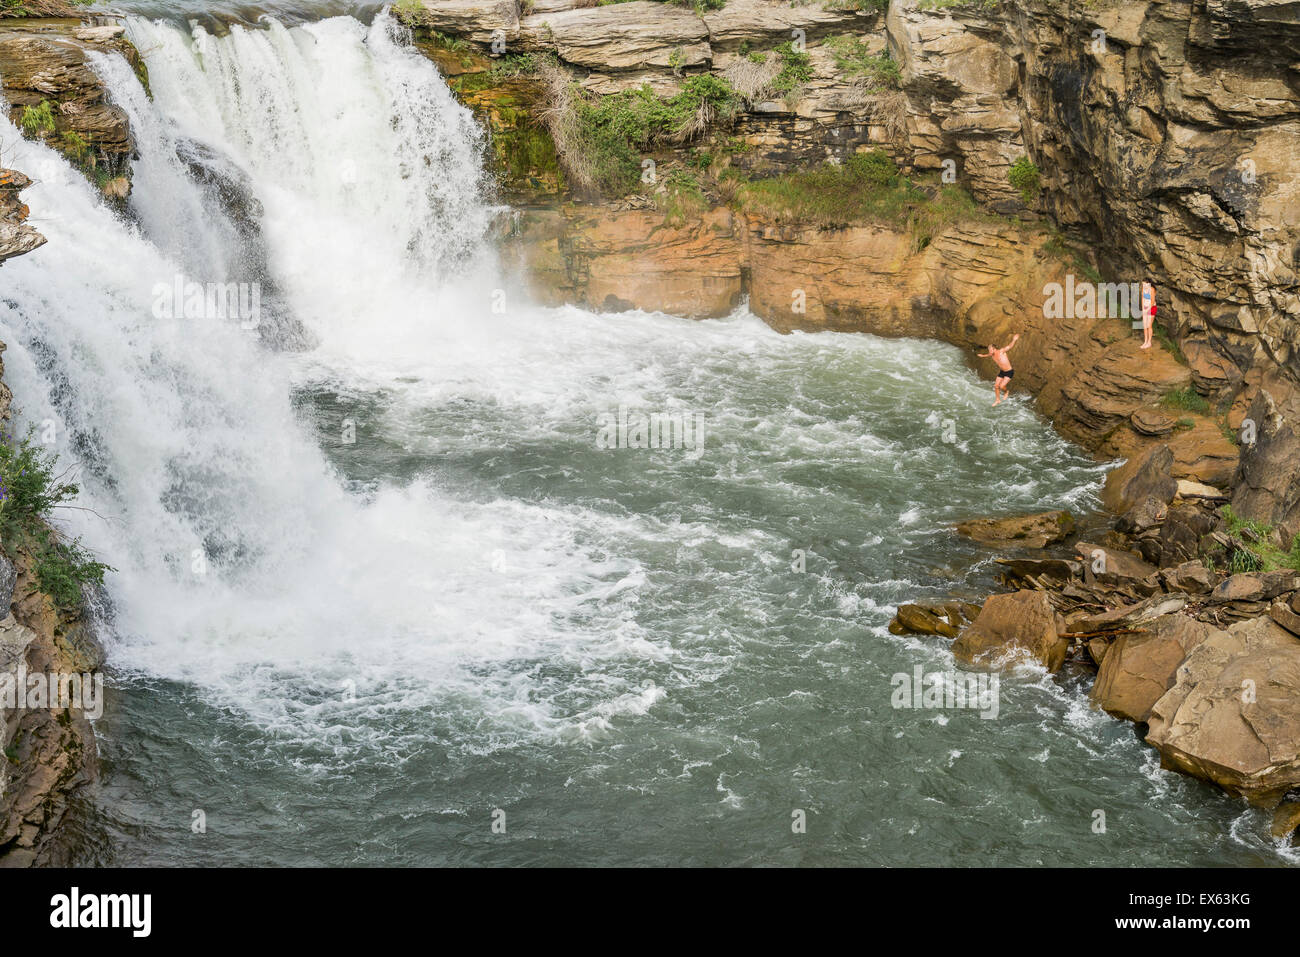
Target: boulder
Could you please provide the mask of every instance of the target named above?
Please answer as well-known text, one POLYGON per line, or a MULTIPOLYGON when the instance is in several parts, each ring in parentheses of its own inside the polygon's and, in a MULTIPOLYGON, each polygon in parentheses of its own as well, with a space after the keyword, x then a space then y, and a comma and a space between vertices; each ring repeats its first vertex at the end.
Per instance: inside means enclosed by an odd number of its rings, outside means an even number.
POLYGON ((1157 568, 1132 553, 1091 543, 1080 542, 1075 545, 1076 550, 1084 565, 1085 577, 1094 576, 1099 581, 1117 583, 1141 581, 1157 573, 1157 568))
POLYGON ((1074 518, 1068 511, 1057 510, 1018 517, 975 519, 959 523, 956 527, 958 533, 985 544, 1002 547, 1018 547, 1041 549, 1064 540, 1075 528, 1074 518))
POLYGON ((1269 606, 1268 615, 1273 621, 1294 635, 1300 638, 1300 615, 1287 606, 1279 602, 1269 606))
POLYGON ((1133 412, 1130 417, 1130 424, 1138 434, 1154 437, 1164 436, 1172 433, 1178 422, 1175 418, 1156 409, 1144 408, 1133 412))
POLYGON ((1224 492, 1211 486, 1185 479, 1179 479, 1176 483, 1176 498, 1214 501, 1227 501, 1228 497, 1224 492))
POLYGON ((1290 789, 1300 784, 1300 712, 1294 706, 1300 695, 1300 641, 1268 618, 1254 618, 1213 633, 1194 647, 1178 669, 1174 685, 1150 708, 1148 742, 1160 751, 1163 766, 1209 780, 1259 806, 1274 807, 1290 789))
POLYGON ((1172 568, 1162 569, 1160 573, 1161 582, 1167 590, 1183 592, 1194 595, 1209 593, 1214 586, 1214 575, 1199 559, 1183 563, 1172 568))
POLYGON ((1023 590, 1012 593, 991 596, 985 603, 974 623, 963 631, 952 646, 953 654, 960 660, 974 666, 997 667, 1018 661, 1035 661, 1054 673, 1064 662, 1070 642, 1057 633, 1055 613, 1045 592, 1031 590, 1023 590))
POLYGON ((1225 579, 1211 592, 1210 599, 1211 603, 1244 602, 1265 602, 1300 589, 1300 574, 1288 571, 1277 571, 1273 572, 1256 572, 1233 575, 1225 579))
POLYGON ((1126 512, 1116 521, 1116 529, 1126 534, 1137 535, 1160 526, 1168 518, 1168 506, 1153 499, 1148 499, 1126 512))
POLYGON ((1198 558, 1202 554, 1201 541, 1216 528, 1217 518, 1198 505, 1182 505, 1169 508, 1166 518, 1154 540, 1143 546, 1143 555, 1157 565, 1166 566, 1189 562, 1198 558))
POLYGON ((1107 474, 1102 494, 1103 505, 1114 514, 1123 514, 1150 500, 1165 505, 1169 504, 1177 492, 1177 484, 1171 473, 1174 459, 1173 452, 1167 444, 1159 444, 1135 456, 1107 474))
POLYGON ((1284 802, 1275 810, 1270 828, 1271 834, 1276 840, 1284 840, 1291 839, 1294 843, 1294 833, 1300 825, 1300 802, 1284 802))
POLYGON ((1093 701, 1114 716, 1141 723, 1147 721, 1153 705, 1173 686, 1177 669, 1190 651, 1216 630, 1179 612, 1159 618, 1145 634, 1124 634, 1113 640, 1100 663, 1100 669, 1090 695, 1093 701))
POLYGON ((895 617, 889 624, 889 631, 894 634, 907 634, 940 635, 950 638, 956 638, 960 630, 945 609, 940 609, 914 604, 903 604, 898 607, 895 617))

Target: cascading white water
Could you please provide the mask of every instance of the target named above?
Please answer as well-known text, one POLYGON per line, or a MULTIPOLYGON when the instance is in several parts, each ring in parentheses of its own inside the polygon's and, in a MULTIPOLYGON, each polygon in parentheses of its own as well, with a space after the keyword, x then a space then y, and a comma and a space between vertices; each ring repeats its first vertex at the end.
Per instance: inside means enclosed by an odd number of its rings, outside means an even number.
MULTIPOLYGON (((463 685, 465 694, 498 702, 483 707, 546 725, 548 715, 512 673, 467 680, 459 668, 542 653, 583 658, 598 634, 634 636, 615 601, 587 629, 562 624, 592 585, 627 563, 585 557, 568 522, 517 503, 451 504, 421 482, 380 489, 367 501, 346 492, 290 405, 295 381, 350 377, 391 356, 384 378, 439 347, 449 328, 470 326, 487 311, 487 295, 452 281, 472 271, 491 212, 481 196, 480 131, 423 57, 395 43, 383 16, 369 29, 346 17, 298 28, 234 29, 222 39, 134 19, 131 35, 148 60, 156 99, 151 102, 120 57, 97 62, 113 98, 130 113, 139 151, 132 207, 139 226, 123 225, 63 160, 5 127, 16 167, 40 170, 42 180, 25 195, 49 245, 5 267, 0 333, 9 344, 8 373, 26 421, 60 420, 60 453, 85 461, 83 500, 99 517, 76 512, 67 523, 111 565, 114 665, 197 683, 271 723, 303 705, 292 684, 336 691, 410 684, 414 697, 463 685), (275 281, 288 308, 321 343, 310 357, 278 354, 233 321, 156 318, 153 299, 178 276, 197 282, 275 281), (265 263, 252 263, 214 189, 177 157, 194 155, 193 142, 223 177, 243 182, 260 205, 265 263), (530 573, 526 592, 488 568, 493 552, 507 546, 530 573)), ((471 334, 459 354, 491 359, 471 334)), ((295 717, 315 723, 317 706, 295 717)))
MULTIPOLYGON (((40 179, 24 196, 49 244, 0 268, 0 339, 23 422, 57 421, 60 456, 81 465, 84 506, 62 520, 113 567, 104 629, 119 695, 100 740, 114 758, 100 797, 123 861, 171 863, 522 862, 509 845, 482 841, 486 809, 512 804, 556 863, 788 861, 790 806, 818 808, 803 861, 947 863, 964 841, 986 853, 990 832, 1015 860, 1093 861, 1113 846, 1073 839, 1095 796, 1062 818, 1059 794, 1040 779, 1102 782, 1145 848, 1177 848, 1178 815, 1205 797, 1158 772, 1129 733, 1040 676, 1006 679, 998 722, 892 712, 888 674, 950 665, 946 648, 887 634, 890 606, 979 575, 974 548, 950 535, 953 520, 998 510, 1088 506, 1099 472, 1014 401, 989 424, 987 391, 942 344, 835 335, 781 337, 744 314, 719 322, 531 308, 495 267, 484 237, 495 212, 484 197, 481 132, 426 59, 401 43, 383 14, 368 28, 350 17, 213 34, 132 18, 128 31, 148 62, 152 100, 120 58, 94 60, 115 102, 128 111, 138 145, 129 223, 111 212, 81 174, 0 119, 6 163, 40 179), (702 457, 595 451, 599 417, 620 406, 707 415, 702 457), (155 315, 156 286, 193 282, 260 283, 266 292, 261 325, 155 315), (219 841, 189 841, 192 807, 219 807, 219 841), (1106 774, 1118 761, 1146 761, 1151 780, 1106 774), (806 551, 807 569, 791 571, 793 549, 806 551), (935 439, 951 422, 959 442, 935 439)), ((1232 848, 1196 841, 1215 862, 1262 855, 1256 821, 1232 848)))

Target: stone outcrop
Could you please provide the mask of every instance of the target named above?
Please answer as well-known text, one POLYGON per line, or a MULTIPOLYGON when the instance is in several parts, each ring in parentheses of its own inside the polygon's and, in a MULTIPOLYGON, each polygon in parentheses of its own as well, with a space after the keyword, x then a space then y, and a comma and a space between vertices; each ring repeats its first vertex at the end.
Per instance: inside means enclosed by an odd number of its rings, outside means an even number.
POLYGON ((1300 784, 1300 714, 1293 705, 1300 694, 1300 641, 1267 618, 1256 618, 1211 634, 1193 648, 1179 667, 1174 685, 1151 707, 1147 741, 1160 751, 1163 764, 1211 780, 1229 792, 1265 806, 1275 806, 1287 791, 1300 784))
POLYGON ((127 113, 109 102, 104 87, 88 61, 89 52, 122 54, 147 84, 143 63, 134 47, 126 40, 121 23, 97 26, 59 21, 32 20, 0 32, 0 78, 9 107, 9 120, 29 138, 40 140, 63 154, 113 198, 122 199, 129 189, 130 159, 133 147, 127 113))
MULTIPOLYGON (((98 775, 94 731, 84 711, 78 708, 44 707, 26 707, 15 698, 11 709, 0 695, 0 867, 67 864, 70 848, 59 828, 72 798, 98 775)), ((0 553, 0 675, 89 674, 102 665, 102 651, 79 618, 60 612, 36 586, 31 555, 8 546, 0 553), (17 562, 11 562, 3 552, 16 551, 17 562)), ((0 383, 0 421, 8 421, 11 397, 8 387, 0 383)))
POLYGON ((1114 716, 1141 723, 1147 722, 1154 704, 1174 683, 1176 671, 1191 650, 1217 630, 1208 625, 1194 620, 1183 614, 1172 614, 1157 619, 1151 627, 1141 633, 1120 635, 1108 646, 1090 696, 1101 707, 1114 716))
POLYGON ((1000 667, 1020 661, 1033 661, 1052 671, 1058 670, 1064 662, 1070 641, 1057 633, 1054 610, 1043 591, 1024 590, 1008 594, 991 596, 984 604, 974 622, 962 632, 952 646, 952 652, 960 660, 971 665, 985 667, 1000 667))
MULTIPOLYGON (((0 867, 67 864, 69 847, 59 829, 72 797, 98 775, 93 729, 83 710, 68 708, 9 708, 0 696, 0 867)), ((48 598, 35 587, 32 557, 18 549, 16 564, 5 555, 0 549, 0 675, 79 674, 92 672, 102 664, 102 652, 80 621, 56 610, 48 598)), ((29 211, 16 194, 31 182, 17 171, 0 169, 0 263, 44 245, 45 238, 24 223, 29 211)), ((9 420, 12 396, 8 386, 0 380, 0 423, 9 420)))
POLYGON ((1240 463, 1235 479, 1232 503, 1234 512, 1241 517, 1276 527, 1283 542, 1288 544, 1300 531, 1300 454, 1300 430, 1296 426, 1297 418, 1285 419, 1268 390, 1260 389, 1250 406, 1246 418, 1253 424, 1254 440, 1243 446, 1240 463))
POLYGON ((46 240, 40 233, 26 223, 30 210, 19 198, 19 192, 31 185, 31 180, 23 174, 14 170, 0 169, 0 262, 29 252, 44 244, 46 240))

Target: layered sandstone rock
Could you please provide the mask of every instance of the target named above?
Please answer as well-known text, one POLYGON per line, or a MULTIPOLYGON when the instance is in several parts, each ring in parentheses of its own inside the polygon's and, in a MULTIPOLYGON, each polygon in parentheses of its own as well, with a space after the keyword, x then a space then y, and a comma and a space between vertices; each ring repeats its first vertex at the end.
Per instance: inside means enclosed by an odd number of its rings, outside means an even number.
POLYGON ((40 233, 25 223, 30 209, 18 198, 21 191, 31 185, 31 180, 23 174, 14 170, 0 169, 0 262, 31 251, 44 244, 46 240, 40 233))
POLYGON ((1275 805, 1288 790, 1300 784, 1300 715, 1293 706, 1300 692, 1300 641, 1267 618, 1256 618, 1211 634, 1193 648, 1179 667, 1174 685, 1151 707, 1147 741, 1160 751, 1163 764, 1215 782, 1229 792, 1267 806, 1275 805))
POLYGON ((1192 649, 1216 632, 1212 627, 1182 614, 1172 614, 1159 619, 1143 633, 1120 635, 1107 649, 1091 693, 1092 700, 1112 715, 1136 722, 1146 723, 1154 705, 1174 683, 1176 671, 1192 649))
POLYGON ((1070 641, 1057 633, 1055 613, 1044 592, 1023 590, 1009 594, 991 596, 984 604, 975 622, 963 631, 952 646, 952 652, 960 660, 972 665, 987 667, 999 667, 1023 661, 1036 662, 1051 671, 1057 671, 1064 662, 1070 641))
POLYGON ((1040 549, 1065 540, 1074 530, 1075 521, 1068 511, 1056 510, 1027 516, 1019 516, 997 519, 976 519, 959 523, 956 527, 958 533, 985 544, 996 547, 1016 547, 1040 549))
POLYGON ((37 20, 0 32, 0 78, 9 107, 9 119, 30 138, 39 139, 65 155, 72 163, 104 185, 106 192, 123 196, 128 187, 132 141, 127 112, 108 101, 105 88, 89 63, 89 52, 116 53, 126 57, 144 80, 144 66, 137 52, 125 38, 122 25, 84 26, 37 20))

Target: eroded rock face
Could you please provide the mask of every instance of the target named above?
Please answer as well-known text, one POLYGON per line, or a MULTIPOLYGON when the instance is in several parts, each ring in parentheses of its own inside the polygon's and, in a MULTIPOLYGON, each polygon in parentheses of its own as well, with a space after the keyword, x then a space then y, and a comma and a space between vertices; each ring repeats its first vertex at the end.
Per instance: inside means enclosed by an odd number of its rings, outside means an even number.
POLYGON ((31 180, 23 174, 13 170, 0 169, 0 262, 32 251, 45 243, 45 237, 25 223, 30 210, 19 198, 19 192, 31 185, 31 180))
POLYGON ((1142 455, 1132 458, 1107 474, 1102 495, 1103 502, 1110 511, 1121 514, 1150 502, 1167 506, 1173 499, 1177 491, 1177 481, 1172 477, 1173 452, 1167 444, 1152 447, 1142 455))
POLYGON ((1233 510, 1239 516, 1275 526, 1281 533, 1285 547, 1300 531, 1300 429, 1281 414, 1273 397, 1267 390, 1260 390, 1251 404, 1247 417, 1254 425, 1255 441, 1243 447, 1232 499, 1233 510))
POLYGON ((1157 619, 1144 634, 1121 634, 1106 650, 1090 697, 1111 715, 1137 722, 1146 722, 1154 705, 1174 683, 1176 671, 1191 650, 1218 630, 1182 614, 1172 614, 1157 619))
POLYGON ((1043 591, 1023 590, 1008 594, 991 596, 985 603, 974 623, 963 631, 952 646, 952 652, 960 660, 971 665, 983 667, 999 667, 1019 661, 1035 661, 1054 673, 1064 662, 1070 641, 1057 633, 1055 612, 1043 591))
POLYGON ((97 174, 120 193, 124 184, 115 181, 128 176, 133 145, 126 111, 108 102, 103 84, 90 66, 87 55, 90 51, 121 54, 143 75, 143 67, 137 51, 126 40, 122 26, 74 27, 58 23, 48 25, 38 21, 28 28, 0 31, 0 75, 11 121, 30 138, 39 139, 65 155, 75 166, 97 174), (31 111, 48 110, 48 118, 37 121, 31 111))
POLYGON ((1267 618, 1255 618, 1211 634, 1194 647, 1178 668, 1174 685, 1151 706, 1147 741, 1160 751, 1163 765, 1213 781, 1232 794, 1244 796, 1253 803, 1272 806, 1300 782, 1300 714, 1294 706, 1300 691, 1300 640, 1267 618))

